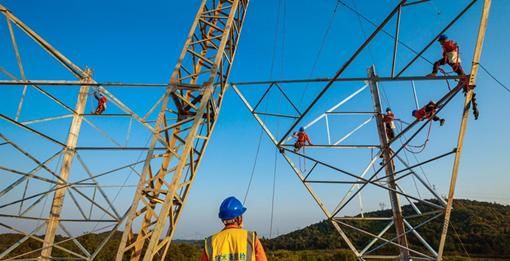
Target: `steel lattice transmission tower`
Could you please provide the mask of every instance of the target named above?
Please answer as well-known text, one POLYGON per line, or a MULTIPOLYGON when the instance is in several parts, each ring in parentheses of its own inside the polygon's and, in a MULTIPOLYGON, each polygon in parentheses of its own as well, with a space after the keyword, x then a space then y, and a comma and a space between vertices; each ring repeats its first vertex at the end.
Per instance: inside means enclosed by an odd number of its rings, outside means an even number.
POLYGON ((97 83, 92 77, 92 69, 81 69, 0 4, 0 11, 6 18, 6 27, 12 44, 14 67, 19 70, 19 78, 9 66, 0 65, 1 84, 20 97, 15 110, 0 110, 0 148, 4 154, 25 161, 22 167, 15 161, 1 161, 0 168, 3 174, 10 174, 3 179, 0 195, 0 226, 3 233, 16 233, 21 236, 10 248, 0 251, 0 258, 19 259, 31 258, 92 260, 101 255, 118 230, 124 228, 116 259, 164 259, 180 216, 216 122, 218 118, 249 1, 245 0, 202 0, 181 54, 168 84, 97 83), (32 80, 23 62, 23 48, 18 48, 18 44, 33 44, 49 56, 48 61, 59 68, 60 80, 32 80), (110 102, 104 114, 87 113, 93 91, 102 92, 110 102), (140 109, 122 91, 128 89, 155 102, 140 109), (88 232, 105 234, 99 245, 88 245, 88 232), (41 100, 48 103, 37 109, 38 117, 29 111, 31 103, 41 100), (133 204, 125 206, 116 202, 119 197, 133 197, 133 204), (27 252, 20 252, 23 247, 34 242, 36 247, 27 252), (33 149, 36 142, 44 147, 44 153, 33 149), (134 141, 128 139, 135 132, 138 139, 134 141), (102 139, 100 144, 89 138, 102 139), (148 138, 148 144, 139 141, 148 138), (127 130, 120 128, 124 123, 127 130), (63 134, 56 130, 66 130, 63 134))
MULTIPOLYGON (((203 0, 169 84, 98 83, 93 79, 91 69, 81 69, 0 4, 0 11, 6 18, 7 39, 11 40, 14 64, 19 75, 0 64, 1 85, 15 89, 19 98, 12 111, 7 103, 0 112, 0 150, 6 157, 0 157, 0 171, 4 174, 0 194, 0 226, 3 232, 15 233, 20 236, 11 246, 0 253, 0 258, 17 259, 74 259, 92 260, 99 256, 118 230, 126 224, 116 259, 163 259, 167 252, 181 212, 218 116, 249 1, 203 0), (30 72, 24 64, 22 48, 17 48, 21 35, 38 46, 68 74, 59 80, 29 80, 30 72), (116 89, 127 87, 144 89, 140 95, 146 95, 148 86, 158 90, 152 106, 143 110, 131 105, 129 99, 116 89), (132 128, 137 134, 148 138, 148 144, 120 141, 118 129, 113 129, 100 119, 112 122, 118 118, 127 120, 129 138, 132 128), (93 90, 102 92, 109 100, 109 110, 103 115, 87 113, 87 104, 93 90), (89 246, 83 231, 73 231, 70 223, 82 225, 89 233, 106 233, 100 245, 89 246), (60 108, 52 111, 41 105, 36 116, 25 112, 32 101, 43 99, 60 108), (95 144, 82 138, 92 131, 109 143, 95 144), (120 196, 135 197, 131 206, 117 206, 115 201, 120 196), (135 193, 112 193, 111 188, 125 188, 136 187, 135 193), (35 250, 19 253, 20 249, 33 242, 37 243, 35 250), (45 147, 44 153, 34 149, 33 142, 45 147), (108 162, 110 158, 122 158, 123 162, 108 162), (142 151, 142 158, 132 155, 133 151, 142 151), (59 94, 58 89, 65 89, 65 95, 59 94), (15 157, 21 161, 4 160, 15 157), (124 183, 116 180, 125 176, 124 183), (108 169, 97 166, 112 165, 108 169)), ((424 1, 401 2, 331 79, 316 81, 328 83, 302 112, 285 93, 283 85, 294 84, 290 81, 266 82, 270 86, 254 107, 240 92, 241 82, 234 88, 277 147, 284 150, 284 157, 348 246, 360 259, 385 258, 441 260, 446 239, 469 108, 473 95, 471 88, 466 93, 458 140, 454 149, 424 161, 411 164, 401 156, 405 146, 426 128, 427 123, 414 122, 401 131, 392 142, 385 138, 380 122, 381 104, 378 85, 383 82, 430 80, 424 77, 406 77, 401 75, 435 42, 435 37, 399 72, 395 74, 399 26, 397 21, 391 76, 379 77, 371 67, 367 77, 347 79, 340 77, 361 52, 395 15, 399 21, 401 10, 424 1), (312 126, 317 120, 326 119, 329 143, 311 146, 318 149, 374 149, 378 151, 360 173, 345 170, 309 154, 293 153, 289 139, 290 134, 335 82, 365 82, 364 86, 308 124, 312 126), (375 217, 342 217, 343 209, 368 187, 380 188, 389 198, 392 212, 375 217), (417 173, 416 168, 451 155, 455 155, 447 202, 417 173), (336 142, 330 142, 329 116, 345 114, 370 115, 368 119, 336 142), (334 209, 328 209, 311 185, 320 183, 351 185, 334 209), (262 112, 258 108, 271 89, 279 91, 285 101, 291 104, 296 115, 262 112), (376 122, 377 140, 372 144, 344 145, 344 141, 371 122, 376 122), (370 90, 371 109, 365 111, 336 111, 344 104, 365 90, 370 90), (444 219, 441 236, 436 245, 431 244, 419 234, 419 228, 440 217, 444 219), (261 116, 288 118, 294 120, 282 137, 276 137, 261 116), (405 177, 414 177, 433 197, 434 201, 424 200, 403 189, 405 177), (317 170, 334 171, 351 178, 347 180, 316 180, 317 170), (352 231, 363 234, 368 243, 360 248, 351 235, 352 231), (295 162, 305 159, 314 163, 311 169, 303 172, 295 162), (372 222, 383 222, 376 232, 367 231, 366 224, 372 222), (368 175, 380 155, 384 164, 368 175), (393 247, 393 255, 377 253, 388 246, 393 247), (413 209, 403 209, 400 200, 407 200, 413 209), (399 144, 395 140, 409 134, 407 141, 399 144)), ((491 0, 485 0, 468 85, 474 87, 491 0)), ((438 97, 439 112, 460 93, 464 86, 461 84, 438 97)), ((439 33, 445 32, 479 1, 473 0, 439 33)), ((450 80, 458 77, 440 77, 435 80, 450 80)))
POLYGON ((131 260, 139 260, 143 246, 147 247, 143 260, 151 260, 156 257, 161 258, 165 256, 169 246, 184 204, 218 117, 239 38, 248 4, 248 0, 204 0, 194 21, 189 35, 170 80, 170 84, 162 103, 151 144, 151 149, 162 140, 168 151, 160 161, 151 160, 153 151, 149 151, 129 215, 117 256, 118 261, 129 251, 131 260), (166 120, 170 103, 177 109, 178 122, 170 122, 166 120), (185 83, 195 87, 187 90, 178 90, 174 87, 185 83), (141 220, 140 229, 136 229, 136 220, 141 220))
POLYGON ((399 39, 400 16, 407 6, 419 4, 424 1, 404 1, 397 5, 366 40, 340 68, 332 78, 246 82, 232 83, 233 88, 297 176, 346 244, 360 260, 442 260, 448 230, 465 131, 471 106, 474 102, 473 97, 478 69, 491 1, 484 1, 469 77, 447 76, 432 78, 421 76, 402 76, 418 59, 428 60, 422 54, 435 43, 438 36, 448 30, 476 4, 477 0, 472 0, 419 52, 403 44, 416 55, 396 74, 397 48, 401 43, 399 39), (438 115, 460 94, 465 93, 456 147, 425 160, 416 159, 416 163, 410 163, 406 152, 419 135, 433 127, 431 118, 422 123, 418 120, 408 123, 391 140, 387 137, 382 120, 383 112, 379 84, 384 83, 388 85, 400 82, 413 82, 414 89, 414 81, 447 81, 449 87, 435 98, 438 115), (340 77, 358 57, 365 47, 381 32, 392 37, 394 42, 390 76, 377 75, 374 66, 369 67, 367 77, 344 78, 340 77), (447 199, 440 196, 420 168, 446 158, 455 155, 447 199), (391 210, 382 210, 370 216, 363 213, 362 206, 360 215, 352 216, 344 214, 353 204, 357 196, 362 203, 361 194, 367 191, 378 196, 377 201, 386 194, 391 210), (325 122, 325 131, 313 133, 326 134, 327 139, 314 138, 327 142, 314 144, 297 151, 293 150, 292 135, 300 125, 307 129, 317 126, 321 122, 325 122), (363 86, 356 89, 339 102, 314 118, 309 118, 325 105, 326 101, 341 94, 338 90, 349 89, 356 82, 364 82, 363 86), (307 105, 301 108, 292 94, 313 87, 318 88, 307 105), (354 162, 356 155, 367 155, 359 152, 367 149, 372 152, 368 164, 359 166, 354 162), (354 119, 333 121, 333 117, 349 117, 369 117, 353 128, 347 128, 354 119), (390 35, 384 28, 396 16, 395 35, 390 35), (434 229, 437 237, 427 238, 421 233, 423 228, 434 229), (430 198, 423 199, 417 187, 423 188, 430 198), (437 229, 431 222, 441 220, 442 229, 437 229), (451 79, 457 79, 458 83, 449 88, 451 79), (266 91, 257 94, 254 90, 255 86, 266 91), (335 141, 332 137, 340 132, 343 136, 335 141), (413 181, 416 188, 416 193, 409 191, 413 181), (352 138, 362 131, 366 131, 358 139, 352 138), (381 167, 373 165, 381 158, 381 167), (355 144, 345 144, 353 139, 355 144), (270 97, 279 101, 269 102, 270 97), (335 198, 340 194, 344 195, 339 199, 335 198), (372 123, 373 129, 367 129, 372 123), (299 89, 300 85, 307 87, 299 89))

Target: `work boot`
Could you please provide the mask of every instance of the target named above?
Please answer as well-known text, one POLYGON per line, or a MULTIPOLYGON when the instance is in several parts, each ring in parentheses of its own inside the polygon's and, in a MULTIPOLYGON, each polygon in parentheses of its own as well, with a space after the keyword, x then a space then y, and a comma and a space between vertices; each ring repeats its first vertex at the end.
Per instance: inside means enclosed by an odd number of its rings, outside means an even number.
POLYGON ((443 126, 445 122, 445 119, 440 119, 440 126, 443 126))
POLYGON ((437 73, 429 73, 431 74, 427 74, 426 77, 430 78, 434 78, 437 77, 437 73))

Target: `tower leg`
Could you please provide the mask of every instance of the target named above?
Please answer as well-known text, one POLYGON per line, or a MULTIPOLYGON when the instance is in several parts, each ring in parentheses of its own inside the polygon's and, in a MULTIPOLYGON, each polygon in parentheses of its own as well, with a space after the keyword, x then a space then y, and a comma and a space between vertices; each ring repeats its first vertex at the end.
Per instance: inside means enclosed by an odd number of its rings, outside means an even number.
MULTIPOLYGON (((47 222, 47 227, 44 239, 41 255, 41 259, 46 260, 50 260, 57 229, 58 229, 60 221, 60 215, 63 207, 65 194, 68 188, 67 183, 72 164, 75 154, 75 150, 79 135, 83 117, 82 115, 85 109, 90 86, 86 85, 82 87, 81 85, 75 112, 69 132, 61 168, 59 175, 59 183, 56 189, 51 206, 49 218, 47 222)), ((91 83, 91 70, 88 68, 86 78, 82 80, 86 83, 91 83)))
MULTIPOLYGON (((458 173, 460 165, 460 160, 463 147, 465 132, 469 117, 470 104, 474 93, 472 88, 467 88, 459 133, 457 143, 457 150, 454 161, 447 202, 447 207, 446 205, 444 223, 440 239, 438 255, 437 261, 441 261, 444 252, 444 248, 450 220, 454 197, 456 182, 458 177, 458 173)), ((485 0, 482 13, 476 45, 473 59, 471 72, 469 80, 469 86, 475 86, 478 71, 482 48, 485 36, 491 3, 491 0, 485 0)))
POLYGON ((400 204, 398 194, 394 191, 397 191, 394 175, 394 168, 391 149, 388 144, 388 140, 386 134, 384 124, 382 120, 382 108, 380 100, 378 84, 375 79, 376 75, 374 66, 371 66, 368 70, 368 76, 370 79, 369 84, 372 95, 379 138, 383 157, 385 165, 385 170, 389 188, 390 188, 389 195, 393 213, 395 230, 397 234, 397 241, 400 246, 400 259, 404 261, 408 261, 410 258, 407 239, 405 232, 405 226, 402 211, 400 204))

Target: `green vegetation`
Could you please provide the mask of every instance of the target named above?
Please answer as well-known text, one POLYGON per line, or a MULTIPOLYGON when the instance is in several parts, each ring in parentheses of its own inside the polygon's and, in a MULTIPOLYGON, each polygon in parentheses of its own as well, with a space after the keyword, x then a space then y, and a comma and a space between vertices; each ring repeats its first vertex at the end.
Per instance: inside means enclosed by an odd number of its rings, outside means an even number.
POLYGON ((356 261, 356 257, 351 251, 347 250, 305 250, 297 251, 279 250, 274 251, 269 251, 267 254, 269 260, 288 261, 356 261))
MULTIPOLYGON (((469 260, 458 256, 465 256, 463 246, 472 257, 483 257, 510 258, 510 207, 499 204, 466 200, 456 200, 455 207, 451 221, 454 225, 455 231, 450 229, 445 252, 451 257, 446 260, 469 260)), ((336 231, 328 221, 323 221, 270 240, 263 239, 263 244, 270 260, 293 261, 302 261, 355 260, 354 255, 348 250, 336 231)), ((202 241, 182 241, 176 240, 171 246, 166 260, 198 260, 201 252, 202 241)), ((113 260, 122 234, 118 231, 101 252, 97 255, 97 260, 113 260)), ((439 218, 418 229, 421 235, 427 239, 436 238, 436 244, 441 225, 443 219, 439 218)), ((104 240, 107 234, 89 234, 76 238, 80 243, 91 252, 104 240)), ((41 242, 33 239, 29 239, 7 256, 11 258, 41 247, 41 242)), ((0 253, 14 244, 23 237, 18 234, 2 234, 0 238, 0 253)), ((365 229, 381 230, 384 225, 374 222, 365 225, 357 224, 365 229)), ((367 243, 367 238, 359 234, 354 234, 351 238, 355 244, 367 243)), ((60 245, 78 252, 79 248, 72 242, 68 240, 60 245)), ((390 214, 389 210, 366 213, 365 216, 381 216, 390 214)), ((61 250, 54 249, 55 256, 64 257, 73 257, 72 255, 61 250)), ((38 251, 23 257, 26 258, 38 256, 38 251)), ((404 206, 404 212, 412 211, 409 206, 404 206)), ((409 237, 410 244, 417 244, 413 238, 409 237)), ((57 241, 67 240, 66 238, 58 236, 57 241)), ((382 252, 395 249, 388 248, 381 248, 382 252)), ((390 229, 388 238, 393 237, 390 229)), ((427 209, 422 204, 419 209, 427 209)), ((409 221, 419 223, 421 220, 409 221)))
MULTIPOLYGON (((454 204, 455 208, 451 218, 451 224, 446 246, 446 252, 450 255, 465 255, 464 247, 469 254, 473 256, 498 257, 510 257, 510 211, 510 207, 494 203, 481 202, 468 200, 456 200, 454 204)), ((329 221, 320 222, 264 242, 265 247, 271 250, 295 250, 346 249, 347 247, 329 221)), ((417 229, 424 238, 437 246, 438 234, 442 225, 442 216, 424 226, 417 229)), ((378 222, 355 224, 369 231, 380 231, 386 223, 378 222)), ((351 236, 354 243, 359 246, 366 244, 368 238, 357 233, 351 236)), ((365 216, 387 216, 391 215, 390 209, 365 214, 365 216)), ((415 238, 409 237, 410 244, 420 245, 415 238)), ((413 210, 408 206, 404 206, 404 213, 409 213, 413 210)), ((390 229, 388 239, 396 236, 390 229)), ((416 224, 424 220, 409 221, 416 224)), ((420 209, 426 209, 426 206, 420 205, 420 209)), ((382 251, 391 251, 389 247, 382 251)))

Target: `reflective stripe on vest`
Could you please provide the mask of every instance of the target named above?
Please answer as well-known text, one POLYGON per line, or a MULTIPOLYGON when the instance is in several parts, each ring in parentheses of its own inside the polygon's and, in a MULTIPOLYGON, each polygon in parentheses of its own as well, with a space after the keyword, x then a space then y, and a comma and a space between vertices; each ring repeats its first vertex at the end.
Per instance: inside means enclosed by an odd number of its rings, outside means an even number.
POLYGON ((255 251, 256 233, 242 229, 234 228, 226 229, 216 234, 205 239, 205 246, 204 248, 209 261, 255 261, 255 251))

